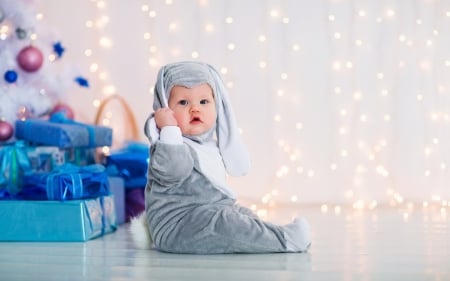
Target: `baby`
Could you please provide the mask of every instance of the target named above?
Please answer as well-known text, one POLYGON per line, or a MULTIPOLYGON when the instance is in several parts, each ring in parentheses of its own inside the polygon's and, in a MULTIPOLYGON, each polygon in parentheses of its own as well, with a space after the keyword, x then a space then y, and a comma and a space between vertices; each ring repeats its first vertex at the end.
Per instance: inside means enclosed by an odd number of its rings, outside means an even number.
POLYGON ((232 253, 305 252, 311 243, 309 226, 305 219, 298 218, 288 225, 277 225, 261 220, 248 208, 238 205, 235 201, 235 195, 226 182, 227 174, 231 176, 241 176, 247 173, 250 166, 249 156, 240 137, 227 92, 218 72, 208 64, 196 62, 180 62, 163 66, 159 71, 154 93, 153 113, 146 123, 145 130, 150 142, 150 159, 146 189, 146 211, 140 216, 132 220, 130 228, 135 245, 140 248, 154 248, 163 252, 205 254, 232 253))

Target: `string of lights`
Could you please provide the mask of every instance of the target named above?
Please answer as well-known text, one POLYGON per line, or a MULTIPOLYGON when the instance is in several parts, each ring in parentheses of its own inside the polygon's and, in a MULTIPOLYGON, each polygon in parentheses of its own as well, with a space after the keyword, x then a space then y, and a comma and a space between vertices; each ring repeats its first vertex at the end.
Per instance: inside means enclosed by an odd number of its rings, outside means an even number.
MULTIPOLYGON (((437 206, 445 213, 450 204, 449 174, 450 154, 449 113, 450 29, 450 5, 444 1, 338 1, 334 0, 314 2, 294 1, 210 1, 142 0, 133 7, 135 14, 126 16, 131 23, 137 17, 143 24, 129 30, 137 36, 133 44, 145 45, 146 54, 123 54, 141 56, 142 63, 147 65, 146 81, 133 81, 145 85, 150 98, 159 66, 177 60, 202 60, 218 67, 229 90, 244 140, 248 145, 253 161, 253 171, 244 179, 230 179, 233 186, 242 197, 254 199, 253 208, 261 214, 281 204, 319 203, 322 212, 340 214, 346 206, 359 210, 373 210, 385 204, 407 210, 437 206)), ((85 27, 98 36, 84 54, 91 60, 90 69, 104 85, 93 103, 94 108, 105 97, 118 91, 113 81, 128 77, 110 77, 107 70, 96 57, 106 50, 114 48, 121 35, 102 31, 111 19, 108 15, 107 5, 120 5, 112 1, 89 0, 97 11, 97 18, 88 20, 85 27)), ((150 101, 135 110, 148 114, 150 101)), ((142 93, 131 93, 128 99, 142 99, 142 93)), ((105 119, 103 124, 114 126, 105 119)), ((108 114, 113 119, 114 111, 108 114)))

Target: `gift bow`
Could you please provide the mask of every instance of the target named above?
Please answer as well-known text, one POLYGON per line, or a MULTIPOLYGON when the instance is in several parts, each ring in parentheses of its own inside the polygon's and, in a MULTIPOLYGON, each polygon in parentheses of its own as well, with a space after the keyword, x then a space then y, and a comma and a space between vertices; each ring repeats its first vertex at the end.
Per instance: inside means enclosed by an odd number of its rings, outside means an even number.
POLYGON ((25 179, 27 183, 22 192, 22 196, 26 199, 38 199, 57 200, 62 201, 67 200, 91 198, 110 194, 109 189, 109 185, 107 175, 105 171, 105 167, 99 164, 95 164, 86 166, 78 166, 71 164, 63 164, 50 173, 34 174, 27 175, 25 179))
POLYGON ((93 197, 103 195, 107 195, 109 192, 109 188, 104 186, 107 182, 107 177, 104 172, 105 170, 104 166, 97 164, 82 167, 71 164, 67 164, 59 167, 52 172, 48 177, 46 181, 46 189, 48 200, 58 200, 77 199, 93 197), (84 178, 89 178, 89 182, 82 182, 84 178))

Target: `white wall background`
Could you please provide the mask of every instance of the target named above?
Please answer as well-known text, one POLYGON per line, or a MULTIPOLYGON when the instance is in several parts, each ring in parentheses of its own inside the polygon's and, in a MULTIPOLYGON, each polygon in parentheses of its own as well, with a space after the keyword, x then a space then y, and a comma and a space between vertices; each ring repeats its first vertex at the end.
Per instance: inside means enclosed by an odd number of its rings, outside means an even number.
MULTIPOLYGON (((79 120, 92 121, 97 109, 93 104, 116 92, 125 98, 133 110, 140 130, 151 109, 152 101, 151 91, 160 65, 179 60, 199 60, 209 62, 221 71, 229 88, 239 123, 253 160, 253 169, 247 177, 231 180, 240 197, 260 200, 269 205, 279 202, 351 202, 357 207, 368 207, 384 202, 400 205, 412 201, 423 202, 438 201, 445 206, 450 198, 450 111, 450 1, 412 0, 355 1, 329 0, 312 1, 296 0, 273 1, 265 0, 166 0, 106 1, 86 0, 72 1, 42 0, 37 4, 44 15, 44 23, 51 27, 66 48, 65 62, 74 64, 89 77, 91 85, 89 93, 73 91, 68 97, 79 120)), ((123 114, 119 107, 110 106, 110 123, 118 139, 126 135, 123 114)))

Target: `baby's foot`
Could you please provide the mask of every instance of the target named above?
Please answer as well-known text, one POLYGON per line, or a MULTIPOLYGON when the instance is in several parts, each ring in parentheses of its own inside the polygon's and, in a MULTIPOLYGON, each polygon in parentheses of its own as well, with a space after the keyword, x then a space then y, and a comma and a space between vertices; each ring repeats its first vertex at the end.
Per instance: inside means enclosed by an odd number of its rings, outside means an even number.
POLYGON ((284 226, 284 232, 286 240, 286 250, 289 252, 306 252, 311 244, 311 240, 310 227, 308 222, 303 218, 295 218, 293 222, 284 226))

